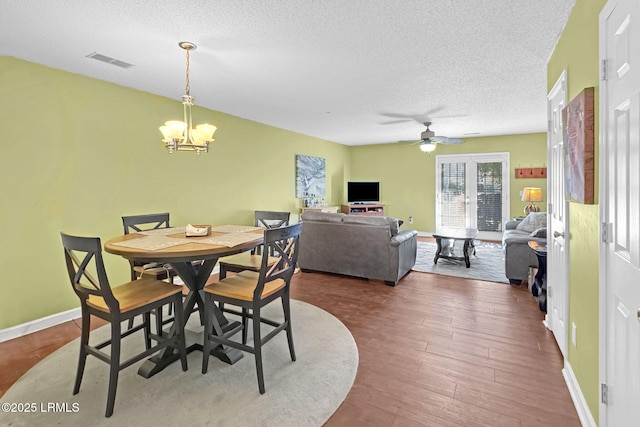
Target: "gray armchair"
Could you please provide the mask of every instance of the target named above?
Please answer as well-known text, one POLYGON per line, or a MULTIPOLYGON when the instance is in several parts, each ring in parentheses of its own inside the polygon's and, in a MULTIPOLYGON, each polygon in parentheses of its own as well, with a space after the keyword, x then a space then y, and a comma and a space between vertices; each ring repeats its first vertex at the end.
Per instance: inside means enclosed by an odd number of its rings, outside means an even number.
POLYGON ((503 235, 503 242, 505 261, 505 273, 511 284, 519 284, 523 281, 528 279, 530 267, 538 268, 538 260, 534 251, 528 246, 529 241, 547 242, 546 212, 539 212, 532 216, 532 221, 522 220, 510 220, 505 223, 503 235))

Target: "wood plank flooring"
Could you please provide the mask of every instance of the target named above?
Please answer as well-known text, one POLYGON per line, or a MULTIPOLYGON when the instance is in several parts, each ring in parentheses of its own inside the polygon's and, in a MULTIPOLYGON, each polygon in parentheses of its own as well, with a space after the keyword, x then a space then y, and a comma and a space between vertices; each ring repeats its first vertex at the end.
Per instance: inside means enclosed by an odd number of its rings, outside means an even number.
MULTIPOLYGON (((552 335, 542 324, 544 316, 525 286, 513 286, 417 272, 412 272, 393 288, 381 282, 320 273, 297 273, 292 283, 292 297, 321 307, 341 320, 351 332, 358 346, 360 361, 354 386, 345 400, 325 426, 524 426, 566 427, 581 426, 562 375, 563 360, 552 335)), ((26 371, 56 349, 79 336, 79 325, 74 321, 0 344, 0 397, 26 371)))

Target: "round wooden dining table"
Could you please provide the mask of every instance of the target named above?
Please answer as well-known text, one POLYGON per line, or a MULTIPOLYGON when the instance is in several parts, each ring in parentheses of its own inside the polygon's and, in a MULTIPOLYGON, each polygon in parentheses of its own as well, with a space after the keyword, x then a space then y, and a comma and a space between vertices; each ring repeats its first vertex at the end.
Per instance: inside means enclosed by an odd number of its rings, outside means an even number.
MULTIPOLYGON (((202 323, 204 310, 202 290, 210 276, 219 258, 250 250, 263 242, 264 230, 255 227, 233 226, 212 227, 210 234, 206 236, 187 237, 184 228, 169 228, 122 235, 111 239, 104 243, 104 250, 109 253, 121 256, 128 260, 150 263, 169 264, 175 271, 189 290, 184 300, 185 324, 196 306, 202 323)), ((180 358, 174 348, 166 348, 163 352, 147 360, 140 368, 138 372, 142 377, 149 378, 162 370, 169 365, 180 358)), ((213 349, 212 354, 227 363, 232 364, 242 358, 242 351, 219 347, 213 349)), ((216 306, 214 320, 223 332, 235 327, 239 322, 230 322, 216 306)), ((203 339, 197 339, 192 342, 188 339, 188 351, 202 350, 203 339)), ((168 333, 174 333, 173 326, 168 333)))

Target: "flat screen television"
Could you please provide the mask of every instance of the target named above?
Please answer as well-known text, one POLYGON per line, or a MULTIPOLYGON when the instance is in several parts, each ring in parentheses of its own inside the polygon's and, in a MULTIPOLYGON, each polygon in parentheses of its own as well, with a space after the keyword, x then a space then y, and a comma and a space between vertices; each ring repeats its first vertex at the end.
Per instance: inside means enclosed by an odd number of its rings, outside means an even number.
POLYGON ((347 189, 347 195, 348 203, 362 204, 367 203, 374 203, 380 201, 380 187, 379 182, 353 182, 349 181, 347 189))

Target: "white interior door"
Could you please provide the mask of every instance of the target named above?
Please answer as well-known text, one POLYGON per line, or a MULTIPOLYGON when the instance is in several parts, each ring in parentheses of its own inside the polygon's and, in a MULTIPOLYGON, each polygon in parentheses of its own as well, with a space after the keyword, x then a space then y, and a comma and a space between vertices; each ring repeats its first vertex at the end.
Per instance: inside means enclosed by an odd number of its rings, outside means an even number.
POLYGON ((436 229, 446 226, 474 228, 479 230, 478 238, 496 240, 501 240, 503 223, 509 216, 509 153, 484 153, 467 155, 445 155, 436 157, 436 229))
POLYGON ((567 73, 565 69, 548 95, 548 160, 549 170, 547 183, 548 205, 548 218, 547 289, 547 310, 546 325, 552 331, 563 356, 567 359, 568 331, 568 296, 569 292, 568 267, 568 246, 565 241, 565 234, 568 234, 568 213, 569 203, 565 202, 564 189, 564 163, 563 148, 564 142, 562 116, 562 111, 567 103, 566 82, 567 73))
POLYGON ((604 324, 600 344, 605 346, 600 357, 604 359, 604 367, 600 372, 608 394, 600 410, 602 426, 625 426, 638 425, 640 418, 640 42, 640 2, 636 0, 610 0, 600 14, 600 55, 603 62, 603 79, 600 86, 600 120, 602 145, 600 150, 601 182, 601 211, 603 235, 600 246, 601 264, 600 284, 604 297, 600 307, 604 324))

